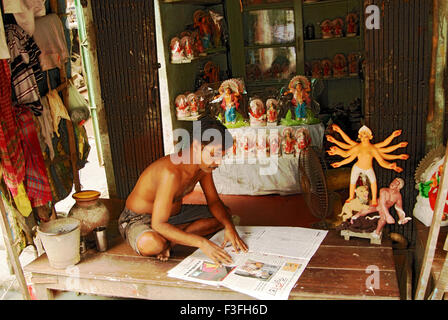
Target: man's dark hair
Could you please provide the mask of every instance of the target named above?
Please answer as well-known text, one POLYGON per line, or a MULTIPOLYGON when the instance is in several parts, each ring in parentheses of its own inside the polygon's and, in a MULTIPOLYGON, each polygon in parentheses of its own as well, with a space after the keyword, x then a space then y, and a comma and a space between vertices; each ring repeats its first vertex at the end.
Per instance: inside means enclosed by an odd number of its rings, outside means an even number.
POLYGON ((227 150, 229 148, 233 146, 233 137, 227 128, 218 120, 208 115, 207 115, 202 118, 196 121, 196 126, 199 121, 201 130, 201 144, 217 143, 221 144, 223 150, 227 150), (215 141, 218 137, 214 137, 209 141, 202 141, 205 132, 210 129, 216 129, 220 134, 219 140, 215 141))

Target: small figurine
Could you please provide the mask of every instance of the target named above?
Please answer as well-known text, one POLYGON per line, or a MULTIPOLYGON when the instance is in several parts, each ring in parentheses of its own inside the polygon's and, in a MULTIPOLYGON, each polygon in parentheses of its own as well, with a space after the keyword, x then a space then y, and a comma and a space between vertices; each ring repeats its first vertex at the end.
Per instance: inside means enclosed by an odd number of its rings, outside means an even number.
POLYGON ((177 37, 173 37, 175 38, 172 38, 170 43, 171 55, 171 62, 174 63, 180 63, 186 58, 182 49, 180 39, 177 37))
POLYGON ((224 81, 220 86, 218 90, 220 94, 217 98, 222 101, 221 106, 225 111, 225 123, 236 123, 237 112, 236 112, 239 107, 240 92, 241 88, 240 87, 240 83, 235 79, 230 79, 224 81))
POLYGON ((359 72, 359 62, 358 55, 355 53, 353 53, 348 56, 349 74, 351 76, 357 76, 359 72))
POLYGON ((357 36, 358 27, 359 19, 357 14, 355 13, 351 13, 347 15, 346 20, 346 36, 349 37, 353 37, 357 36))
POLYGON ((207 84, 208 83, 214 83, 219 82, 219 66, 214 63, 215 62, 209 61, 204 65, 204 75, 203 77, 207 84))
POLYGON ((369 208, 369 190, 368 186, 363 185, 356 187, 355 192, 356 198, 348 203, 345 203, 343 207, 342 206, 342 211, 339 215, 343 222, 349 221, 355 214, 360 212, 369 208))
POLYGON ((282 145, 282 154, 286 156, 292 156, 294 155, 295 147, 295 141, 293 133, 293 129, 290 127, 286 127, 288 128, 283 129, 282 134, 283 138, 282 145))
POLYGON ((305 30, 305 40, 314 40, 315 38, 315 29, 313 24, 311 23, 310 23, 306 25, 305 30))
POLYGON ((245 134, 245 135, 247 139, 247 150, 246 150, 248 158, 256 158, 257 154, 257 135, 255 131, 256 130, 248 130, 245 134))
POLYGON ((390 183, 389 188, 381 188, 379 192, 378 206, 371 206, 366 209, 362 210, 356 214, 351 218, 351 223, 358 218, 363 217, 371 213, 378 212, 380 216, 378 222, 377 227, 373 234, 376 238, 380 238, 382 230, 386 224, 394 224, 395 220, 390 213, 389 210, 393 205, 399 217, 398 225, 403 225, 409 222, 413 218, 406 217, 405 213, 403 209, 402 198, 400 191, 404 185, 404 180, 400 178, 396 178, 390 183))
POLYGON ((333 76, 336 77, 342 77, 347 75, 347 62, 345 56, 342 54, 336 54, 333 60, 333 76))
POLYGON ((328 20, 325 20, 320 24, 322 36, 323 39, 333 38, 333 24, 331 20, 327 19, 328 20))
POLYGON ((344 22, 341 18, 337 18, 332 21, 332 26, 333 36, 339 38, 343 36, 343 32, 344 22))
POLYGON ((296 119, 302 119, 306 118, 307 112, 306 107, 310 105, 311 101, 309 95, 310 89, 311 91, 310 83, 306 77, 302 76, 294 76, 291 80, 288 86, 289 90, 284 93, 284 95, 290 93, 294 94, 291 102, 294 107, 295 115, 296 119))
POLYGON ((259 131, 257 137, 257 158, 266 158, 269 148, 267 136, 264 132, 259 131))
POLYGON ((269 153, 271 157, 274 156, 279 156, 280 151, 279 136, 277 131, 273 132, 272 130, 269 134, 268 139, 269 149, 269 153))
POLYGON ((193 116, 197 116, 199 113, 199 107, 198 98, 195 93, 191 93, 186 96, 186 97, 190 111, 190 115, 193 116))
POLYGON ((312 62, 312 78, 322 78, 322 75, 323 73, 321 61, 317 60, 312 62))
POLYGON ((266 111, 262 100, 258 98, 257 98, 250 100, 249 107, 249 111, 250 125, 253 126, 266 126, 266 111))
POLYGON ((332 75, 332 64, 330 60, 328 59, 324 59, 326 60, 322 60, 321 65, 322 63, 322 70, 323 78, 325 78, 326 79, 331 77, 332 75))
POLYGON ((350 139, 342 130, 339 126, 333 124, 332 129, 341 135, 345 142, 344 144, 328 134, 326 137, 328 141, 335 144, 340 147, 333 146, 327 153, 332 156, 338 155, 346 159, 345 160, 330 164, 334 169, 358 159, 356 163, 352 166, 350 181, 350 188, 349 197, 346 202, 352 201, 355 197, 355 188, 357 180, 360 174, 364 173, 370 181, 372 197, 372 206, 378 205, 377 198, 377 185, 375 173, 373 169, 373 159, 375 159, 381 167, 395 171, 400 173, 404 170, 396 165, 398 164, 385 161, 398 159, 405 160, 409 158, 408 154, 394 155, 388 153, 407 146, 407 142, 403 142, 393 146, 389 146, 393 139, 401 135, 402 131, 398 130, 394 131, 388 138, 381 142, 376 144, 370 144, 373 137, 371 130, 365 126, 361 127, 358 132, 358 138, 362 141, 358 143, 350 139))
POLYGON ((298 128, 294 134, 295 138, 295 152, 297 156, 300 152, 300 151, 308 147, 311 143, 311 139, 309 131, 305 128, 298 128))
POLYGON ((197 56, 202 56, 206 55, 205 52, 205 50, 202 44, 199 33, 196 29, 195 31, 192 32, 190 37, 191 37, 195 54, 197 56))
POLYGON ((194 58, 194 51, 192 41, 190 37, 190 36, 185 35, 187 36, 182 37, 181 40, 181 48, 183 49, 185 57, 188 60, 190 60, 194 58))
POLYGON ((278 117, 278 112, 279 102, 278 100, 273 98, 269 98, 266 102, 267 110, 267 125, 270 126, 275 126, 277 125, 278 117))
POLYGON ((187 99, 185 95, 183 94, 181 94, 177 96, 175 100, 176 112, 177 118, 180 119, 185 118, 190 116, 190 112, 187 99))
POLYGON ((194 27, 198 28, 203 47, 206 50, 212 47, 212 28, 210 19, 210 15, 205 12, 202 10, 197 10, 194 14, 193 19, 194 17, 194 27))
POLYGON ((222 44, 222 35, 223 31, 222 24, 223 16, 215 12, 210 10, 209 13, 211 20, 213 39, 213 43, 216 48, 220 47, 222 44))

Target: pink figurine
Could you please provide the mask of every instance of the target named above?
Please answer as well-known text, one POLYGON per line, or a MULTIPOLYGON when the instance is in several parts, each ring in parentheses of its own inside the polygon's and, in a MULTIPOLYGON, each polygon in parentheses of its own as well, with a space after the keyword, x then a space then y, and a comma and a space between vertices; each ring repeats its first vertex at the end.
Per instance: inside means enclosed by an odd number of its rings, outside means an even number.
POLYGON ((347 75, 347 62, 345 56, 342 54, 336 54, 333 60, 333 76, 336 77, 343 77, 347 75))
POLYGON ((270 156, 278 156, 280 151, 279 136, 277 131, 271 131, 268 136, 269 150, 270 156))
POLYGON ((190 116, 190 112, 187 99, 185 95, 181 94, 177 96, 175 100, 176 112, 177 118, 180 119, 190 116))
POLYGON ((261 131, 258 131, 256 146, 257 150, 257 158, 266 158, 268 149, 269 149, 268 145, 268 141, 267 136, 265 131, 259 130, 261 131))
POLYGON ((177 37, 173 37, 175 38, 172 38, 170 43, 171 55, 171 62, 174 63, 181 63, 185 58, 185 56, 181 46, 180 39, 177 37))
POLYGON ((331 20, 327 19, 328 20, 324 20, 320 25, 323 39, 333 38, 333 24, 331 20))
POLYGON ((255 98, 250 101, 249 113, 250 123, 251 126, 266 126, 266 111, 262 100, 258 98, 255 98))
POLYGON ((328 78, 332 76, 332 62, 330 60, 326 59, 324 61, 323 59, 321 63, 322 65, 322 70, 323 78, 328 78))
POLYGON ((295 140, 296 138, 295 149, 296 154, 297 156, 300 152, 300 151, 308 147, 311 143, 311 138, 308 129, 304 128, 298 128, 295 133, 295 140))
POLYGON ((343 36, 343 29, 344 23, 342 19, 341 18, 337 18, 332 21, 333 36, 339 38, 343 36))
POLYGON ((282 154, 286 156, 292 156, 294 155, 295 141, 293 133, 293 129, 289 127, 288 127, 284 129, 283 128, 282 134, 283 138, 282 145, 282 154))
POLYGON ((359 63, 358 54, 354 53, 353 53, 348 56, 348 61, 349 75, 352 76, 358 76, 359 70, 359 66, 358 61, 359 63))
POLYGON ((357 36, 357 32, 359 20, 358 15, 355 13, 351 13, 347 15, 346 20, 346 36, 349 37, 353 37, 357 36))
POLYGON ((186 59, 190 60, 194 58, 194 54, 192 42, 191 38, 188 36, 183 36, 181 40, 181 46, 183 49, 185 56, 186 59))
POLYGON ((279 104, 278 100, 271 98, 266 101, 267 111, 267 125, 270 126, 275 126, 277 125, 278 117, 278 108, 279 104))
POLYGON ((189 105, 191 116, 197 116, 199 113, 199 107, 198 98, 195 93, 191 93, 186 96, 186 97, 188 105, 189 105))

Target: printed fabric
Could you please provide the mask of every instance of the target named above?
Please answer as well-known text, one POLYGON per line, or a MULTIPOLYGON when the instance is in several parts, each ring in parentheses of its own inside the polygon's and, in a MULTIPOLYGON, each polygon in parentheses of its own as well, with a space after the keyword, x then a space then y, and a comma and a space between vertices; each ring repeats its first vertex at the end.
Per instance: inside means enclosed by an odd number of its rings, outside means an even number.
POLYGON ((9 66, 7 60, 0 60, 0 153, 1 163, 3 170, 3 178, 13 197, 17 196, 19 184, 24 181, 25 173, 25 159, 21 144, 20 137, 16 124, 15 117, 11 100, 11 79, 9 66))
POLYGON ((24 152, 26 163, 25 185, 30 202, 33 207, 43 206, 52 200, 51 190, 47 176, 47 173, 33 117, 32 112, 27 108, 22 106, 15 108, 16 113, 17 123, 21 133, 22 147, 24 152))
POLYGON ((39 58, 41 51, 34 41, 22 28, 17 25, 10 24, 5 26, 7 41, 9 49, 11 74, 12 82, 17 101, 20 104, 32 103, 38 101, 40 97, 37 82, 43 80, 43 74, 40 67, 39 58))

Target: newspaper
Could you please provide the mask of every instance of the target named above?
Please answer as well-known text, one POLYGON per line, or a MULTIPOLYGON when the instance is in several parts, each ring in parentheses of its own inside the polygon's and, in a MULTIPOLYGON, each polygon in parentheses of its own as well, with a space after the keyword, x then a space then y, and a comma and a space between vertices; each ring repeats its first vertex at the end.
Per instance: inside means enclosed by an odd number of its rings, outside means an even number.
MULTIPOLYGON (((284 227, 244 227, 238 226, 236 230, 249 247, 249 251, 237 253, 230 244, 225 249, 231 257, 233 261, 232 265, 218 266, 207 257, 201 250, 197 250, 168 272, 168 276, 180 279, 216 286, 223 286, 262 300, 284 300, 288 299, 290 292, 299 278, 326 235, 328 231, 302 228, 284 227)), ((223 230, 209 239, 219 245, 223 239, 223 230)))

